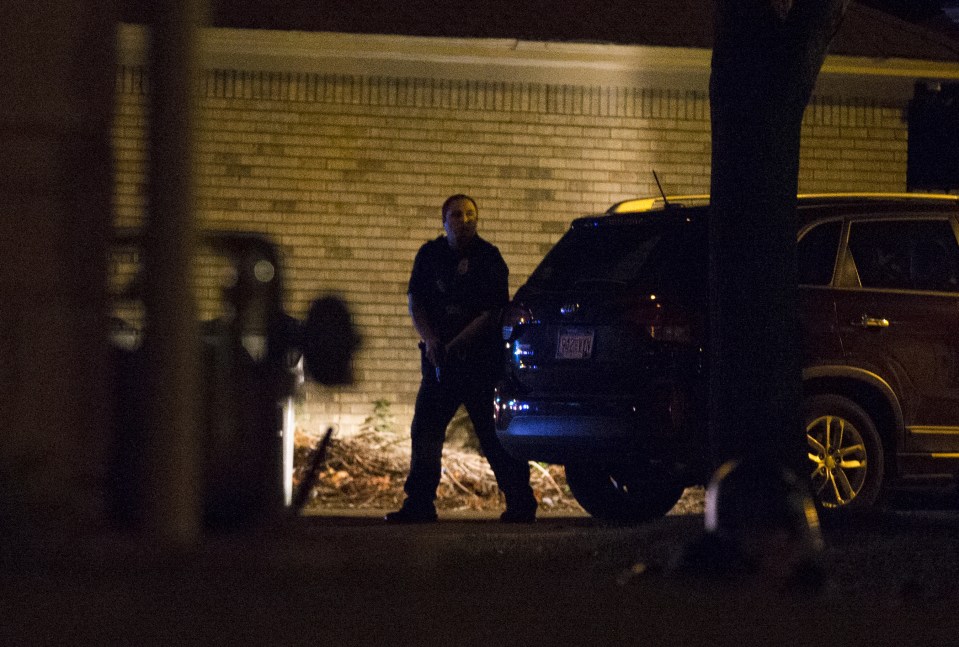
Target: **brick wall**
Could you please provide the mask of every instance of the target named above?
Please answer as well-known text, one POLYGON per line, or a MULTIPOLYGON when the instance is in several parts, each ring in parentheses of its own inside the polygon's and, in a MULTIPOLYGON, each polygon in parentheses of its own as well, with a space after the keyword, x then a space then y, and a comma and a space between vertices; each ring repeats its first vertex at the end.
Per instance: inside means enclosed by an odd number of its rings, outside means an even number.
MULTIPOLYGON (((424 241, 441 233, 439 205, 451 193, 467 192, 479 200, 481 233, 500 248, 511 269, 511 290, 515 290, 575 215, 601 211, 616 200, 655 193, 654 169, 670 194, 707 192, 709 183, 710 146, 708 100, 702 92, 654 89, 418 79, 218 70, 207 73, 201 92, 198 167, 199 215, 204 226, 256 230, 271 234, 286 251, 286 307, 291 314, 302 317, 311 299, 322 293, 339 293, 349 301, 365 340, 356 362, 358 382, 355 387, 332 391, 308 387, 299 410, 299 426, 315 434, 331 423, 351 432, 371 413, 373 400, 391 401, 400 432, 408 423, 418 379, 418 357, 406 307, 406 283, 415 251, 424 241)), ((906 130, 901 110, 862 102, 838 104, 819 97, 806 114, 800 182, 801 191, 903 191, 905 186, 906 130)), ((116 207, 120 224, 136 224, 143 210, 145 90, 142 68, 121 67, 115 136, 117 163, 116 207)))
POLYGON ((816 98, 807 110, 804 120, 799 187, 801 192, 876 191, 906 191, 907 128, 904 109, 874 105, 864 101, 840 103, 832 102, 827 98, 816 98))

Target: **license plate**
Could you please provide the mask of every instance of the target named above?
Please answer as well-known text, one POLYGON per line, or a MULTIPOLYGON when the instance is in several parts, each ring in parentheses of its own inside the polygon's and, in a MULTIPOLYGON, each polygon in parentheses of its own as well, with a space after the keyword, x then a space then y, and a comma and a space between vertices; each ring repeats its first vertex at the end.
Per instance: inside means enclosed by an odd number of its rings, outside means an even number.
POLYGON ((587 359, 591 358, 594 335, 593 331, 589 329, 575 328, 560 329, 558 336, 556 354, 556 359, 587 359))

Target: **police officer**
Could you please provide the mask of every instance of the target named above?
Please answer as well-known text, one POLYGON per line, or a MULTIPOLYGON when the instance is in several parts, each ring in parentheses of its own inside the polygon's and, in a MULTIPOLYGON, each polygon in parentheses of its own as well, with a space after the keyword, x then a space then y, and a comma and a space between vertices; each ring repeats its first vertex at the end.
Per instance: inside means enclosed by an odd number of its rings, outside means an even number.
POLYGON ((414 328, 420 337, 422 377, 416 401, 411 430, 412 452, 410 470, 404 487, 407 497, 400 509, 385 516, 386 521, 394 523, 425 523, 437 520, 434 501, 441 474, 442 450, 448 425, 461 403, 466 408, 482 448, 506 500, 506 509, 499 518, 505 523, 530 523, 534 521, 537 503, 530 487, 528 463, 509 457, 496 438, 493 416, 493 388, 502 360, 502 348, 496 325, 501 311, 508 301, 508 269, 498 249, 477 234, 478 212, 476 202, 468 195, 456 194, 447 199, 442 206, 442 221, 445 234, 421 246, 415 258, 408 289, 409 308, 414 328))

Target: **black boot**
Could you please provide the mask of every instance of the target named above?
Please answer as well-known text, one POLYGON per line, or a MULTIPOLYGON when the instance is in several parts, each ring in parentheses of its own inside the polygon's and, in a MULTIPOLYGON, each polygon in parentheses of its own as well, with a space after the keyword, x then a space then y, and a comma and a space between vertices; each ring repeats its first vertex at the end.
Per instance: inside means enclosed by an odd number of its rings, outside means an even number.
POLYGON ((527 524, 535 522, 536 512, 538 503, 528 486, 522 489, 527 490, 520 496, 506 496, 506 502, 507 506, 505 511, 500 515, 500 521, 504 523, 510 523, 527 524))
POLYGON ((408 498, 403 504, 400 509, 386 514, 384 520, 389 523, 398 524, 419 524, 436 522, 438 518, 435 507, 432 503, 424 504, 411 503, 408 498))
POLYGON ((500 516, 500 521, 503 523, 526 524, 534 523, 536 519, 536 508, 522 508, 508 507, 500 516))

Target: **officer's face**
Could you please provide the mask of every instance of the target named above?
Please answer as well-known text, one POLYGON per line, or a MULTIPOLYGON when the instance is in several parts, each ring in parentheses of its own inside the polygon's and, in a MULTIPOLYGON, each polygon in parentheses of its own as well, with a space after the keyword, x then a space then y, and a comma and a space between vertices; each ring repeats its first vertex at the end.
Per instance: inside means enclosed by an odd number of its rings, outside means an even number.
POLYGON ((476 208, 469 199, 460 199, 452 202, 443 215, 443 223, 445 232, 450 243, 454 248, 463 248, 471 241, 476 234, 478 216, 476 208))

